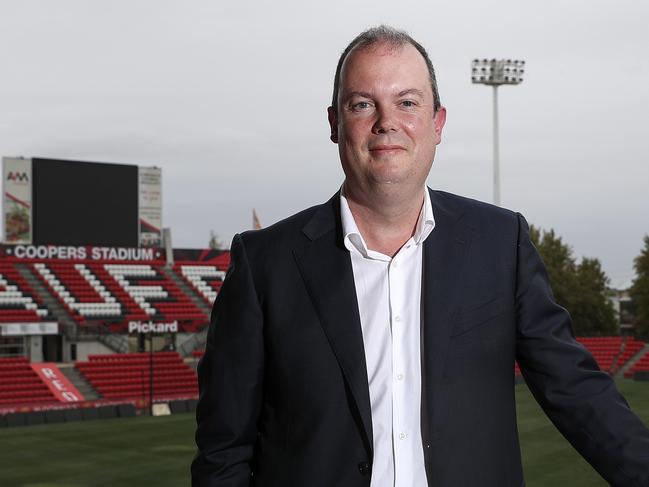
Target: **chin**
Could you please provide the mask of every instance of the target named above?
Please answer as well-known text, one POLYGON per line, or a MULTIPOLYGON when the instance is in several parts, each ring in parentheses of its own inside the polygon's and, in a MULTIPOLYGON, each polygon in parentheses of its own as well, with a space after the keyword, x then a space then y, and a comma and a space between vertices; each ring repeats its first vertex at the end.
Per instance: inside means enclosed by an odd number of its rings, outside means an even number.
POLYGON ((371 174, 376 181, 393 182, 401 182, 411 176, 410 172, 404 170, 405 168, 403 164, 398 164, 390 163, 375 167, 371 174))
POLYGON ((394 174, 375 174, 372 179, 375 185, 380 185, 388 187, 398 187, 402 185, 407 182, 407 178, 402 175, 394 174))

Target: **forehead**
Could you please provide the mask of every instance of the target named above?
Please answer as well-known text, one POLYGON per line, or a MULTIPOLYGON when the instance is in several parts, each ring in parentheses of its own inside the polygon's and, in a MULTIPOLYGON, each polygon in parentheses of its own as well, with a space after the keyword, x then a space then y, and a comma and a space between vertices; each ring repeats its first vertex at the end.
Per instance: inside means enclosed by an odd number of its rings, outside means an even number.
POLYGON ((385 43, 380 43, 369 46, 354 48, 348 55, 343 64, 340 75, 341 95, 348 91, 352 91, 384 88, 405 89, 417 88, 432 96, 432 89, 430 85, 430 77, 427 65, 423 57, 415 47, 408 43, 398 46, 385 43))

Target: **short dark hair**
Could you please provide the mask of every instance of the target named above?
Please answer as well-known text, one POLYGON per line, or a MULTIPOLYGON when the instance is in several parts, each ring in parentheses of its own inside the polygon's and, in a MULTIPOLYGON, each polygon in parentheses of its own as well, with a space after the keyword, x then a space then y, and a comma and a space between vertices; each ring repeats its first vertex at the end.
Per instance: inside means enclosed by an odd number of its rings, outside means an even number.
POLYGON ((351 51, 356 48, 363 49, 380 43, 384 43, 396 47, 400 47, 406 44, 412 45, 423 57, 427 66, 433 95, 433 101, 435 113, 441 106, 437 84, 433 65, 424 47, 416 41, 408 34, 404 31, 385 25, 381 25, 368 29, 360 34, 350 42, 341 55, 338 62, 335 74, 332 101, 332 106, 337 112, 338 106, 338 99, 341 71, 343 63, 351 51))

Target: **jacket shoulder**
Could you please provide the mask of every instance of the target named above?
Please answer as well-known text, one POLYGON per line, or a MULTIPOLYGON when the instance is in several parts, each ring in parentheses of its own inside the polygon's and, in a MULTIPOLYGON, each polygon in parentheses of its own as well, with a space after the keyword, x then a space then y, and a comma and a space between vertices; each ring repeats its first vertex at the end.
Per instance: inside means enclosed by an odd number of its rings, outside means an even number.
POLYGON ((244 231, 239 235, 245 246, 248 254, 254 254, 260 252, 266 255, 274 250, 292 247, 297 243, 302 241, 305 237, 302 230, 305 226, 321 208, 330 203, 323 203, 303 210, 267 227, 261 229, 244 231))
POLYGON ((510 228, 512 224, 518 225, 518 213, 512 210, 482 201, 467 197, 439 190, 431 190, 431 199, 433 203, 433 209, 437 206, 445 210, 458 214, 467 219, 472 226, 480 228, 498 226, 504 225, 510 228))

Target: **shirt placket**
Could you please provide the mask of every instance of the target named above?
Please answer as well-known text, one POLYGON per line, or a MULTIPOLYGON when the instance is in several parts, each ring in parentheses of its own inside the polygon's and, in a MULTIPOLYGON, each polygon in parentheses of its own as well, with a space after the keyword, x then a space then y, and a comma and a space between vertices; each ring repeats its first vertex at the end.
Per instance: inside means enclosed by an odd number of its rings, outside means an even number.
POLYGON ((414 478, 412 469, 414 460, 417 456, 417 448, 421 449, 420 436, 418 431, 412 431, 417 422, 413 416, 418 414, 416 388, 421 386, 419 377, 414 368, 415 349, 414 334, 419 334, 419 322, 415 320, 413 293, 417 294, 416 289, 412 289, 412 277, 417 268, 415 258, 418 246, 411 241, 405 245, 390 263, 390 305, 392 324, 392 353, 393 375, 392 379, 393 415, 393 436, 395 468, 395 487, 413 486, 414 478))
POLYGON ((408 313, 406 307, 404 284, 404 261, 407 257, 404 252, 400 252, 392 260, 389 267, 390 303, 392 338, 392 364, 393 432, 393 442, 395 466, 395 486, 405 485, 407 474, 409 451, 408 445, 411 434, 408 427, 406 404, 407 404, 407 389, 408 373, 407 354, 405 349, 407 345, 407 327, 408 313))

